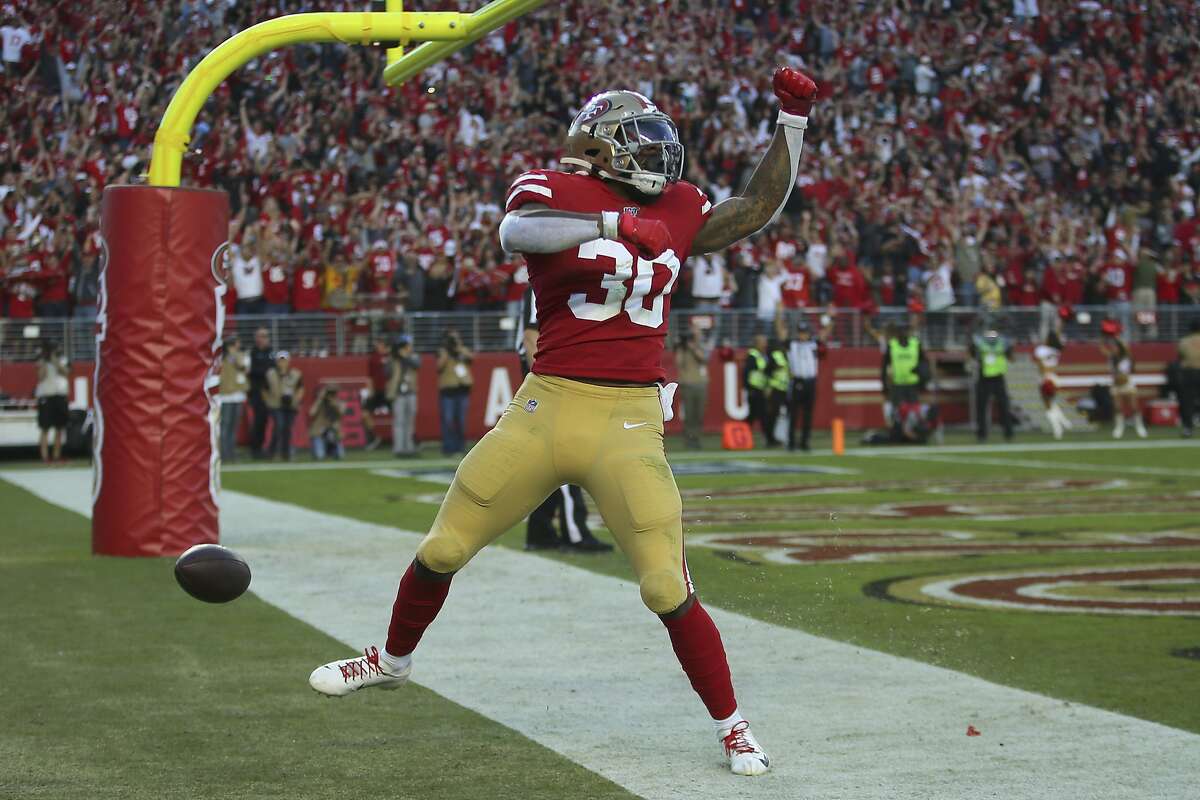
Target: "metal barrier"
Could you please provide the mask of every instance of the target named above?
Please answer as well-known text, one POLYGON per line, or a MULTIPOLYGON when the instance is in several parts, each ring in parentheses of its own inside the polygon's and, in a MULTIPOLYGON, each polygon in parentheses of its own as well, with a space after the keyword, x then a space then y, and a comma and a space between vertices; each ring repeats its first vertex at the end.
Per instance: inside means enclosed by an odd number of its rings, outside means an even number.
MULTIPOLYGON (((226 321, 225 336, 236 336, 249 347, 258 328, 267 329, 274 349, 285 349, 300 357, 369 354, 376 339, 391 341, 403 333, 412 336, 418 352, 435 352, 449 330, 457 330, 465 345, 476 351, 504 351, 515 347, 516 319, 504 311, 481 312, 417 312, 402 314, 376 312, 229 317, 226 321)), ((996 325, 1017 345, 1039 342, 1055 320, 1056 308, 1014 307, 989 315, 979 309, 953 309, 920 317, 920 336, 930 349, 965 349, 972 334, 984 326, 996 325)), ((0 361, 36 361, 42 340, 57 341, 70 361, 91 360, 95 354, 95 320, 77 317, 64 319, 0 320, 0 361)), ((1111 318, 1119 319, 1131 341, 1177 341, 1200 316, 1200 306, 1161 306, 1156 309, 1153 324, 1140 324, 1128 306, 1076 307, 1076 316, 1064 324, 1066 341, 1098 341, 1101 321, 1111 318)), ((689 325, 714 345, 748 346, 758 332, 774 335, 774 324, 747 310, 677 310, 672 313, 671 328, 676 334, 689 325)), ((907 325, 912 317, 904 308, 886 308, 869 320, 855 308, 832 311, 832 342, 845 347, 874 346, 872 331, 883 331, 889 323, 907 325)), ((819 317, 826 312, 816 309, 807 312, 814 328, 820 327, 819 317)), ((791 311, 785 317, 790 330, 801 312, 791 311)))

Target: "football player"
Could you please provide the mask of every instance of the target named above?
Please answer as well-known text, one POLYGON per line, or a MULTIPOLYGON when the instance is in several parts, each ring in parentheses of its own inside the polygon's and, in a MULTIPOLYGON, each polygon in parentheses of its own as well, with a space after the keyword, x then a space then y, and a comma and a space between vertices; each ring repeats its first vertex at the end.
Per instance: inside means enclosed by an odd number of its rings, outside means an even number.
POLYGON ((411 654, 443 604, 455 573, 485 546, 519 522, 551 492, 566 482, 581 485, 594 499, 611 533, 634 569, 644 604, 661 618, 680 664, 713 720, 718 738, 734 774, 757 775, 767 771, 770 761, 738 710, 723 644, 714 623, 694 593, 684 558, 680 496, 664 451, 664 422, 670 418, 670 396, 661 362, 672 293, 685 258, 722 249, 764 228, 780 214, 795 183, 807 120, 818 86, 801 72, 785 68, 773 74, 773 90, 781 106, 773 139, 743 193, 713 206, 699 188, 681 179, 685 153, 672 120, 643 95, 630 91, 609 91, 591 97, 569 127, 563 163, 570 171, 534 170, 516 178, 508 194, 499 232, 503 249, 526 255, 541 327, 533 369, 498 423, 463 459, 432 527, 400 582, 384 647, 368 646, 363 655, 319 666, 309 678, 314 690, 340 696, 370 686, 393 687, 407 680, 412 668, 411 654))

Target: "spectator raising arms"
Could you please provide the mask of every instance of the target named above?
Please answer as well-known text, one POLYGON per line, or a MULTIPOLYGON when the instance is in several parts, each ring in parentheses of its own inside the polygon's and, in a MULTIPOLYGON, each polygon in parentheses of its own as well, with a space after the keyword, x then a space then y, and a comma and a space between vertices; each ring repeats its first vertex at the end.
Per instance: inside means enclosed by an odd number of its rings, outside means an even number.
MULTIPOLYGON (((821 87, 823 112, 809 122, 822 156, 800 164, 796 192, 778 222, 741 244, 722 263, 697 259, 676 291, 708 308, 722 297, 771 321, 777 276, 789 278, 789 305, 824 305, 831 290, 841 308, 860 295, 837 264, 857 265, 872 302, 904 307, 915 290, 935 314, 941 304, 920 290, 958 291, 954 305, 973 307, 986 254, 1005 283, 1001 304, 1035 304, 1058 292, 1045 279, 1050 264, 1063 259, 1094 281, 1095 296, 1128 325, 1131 312, 1200 298, 1185 288, 1200 279, 1196 197, 1200 190, 1200 102, 1193 51, 1200 20, 1195 3, 954 3, 952 14, 923 3, 601 3, 567 0, 546 6, 430 69, 427 80, 393 88, 382 85, 382 52, 337 44, 311 45, 261 57, 260 69, 237 72, 216 91, 199 116, 182 174, 185 184, 226 189, 236 222, 230 255, 238 312, 337 310, 392 306, 401 271, 409 310, 507 307, 513 316, 523 289, 519 266, 501 252, 493 235, 506 185, 532 165, 558 161, 557 120, 573 116, 579 98, 621 82, 612 42, 646 69, 633 78, 693 139, 684 175, 718 203, 746 182, 774 123, 766 77, 777 62, 803 63, 821 87), (1154 281, 1140 249, 1153 249, 1180 280, 1154 281), (460 87, 478 87, 465 103, 460 87)), ((95 258, 98 198, 107 184, 136 182, 148 162, 154 132, 182 72, 238 30, 277 15, 360 6, 310 2, 149 4, 138 26, 129 26, 129 3, 28 0, 5 5, 0 48, 0 239, 6 246, 0 312, 19 319, 37 314, 92 313, 94 294, 61 291, 81 260, 95 258)))

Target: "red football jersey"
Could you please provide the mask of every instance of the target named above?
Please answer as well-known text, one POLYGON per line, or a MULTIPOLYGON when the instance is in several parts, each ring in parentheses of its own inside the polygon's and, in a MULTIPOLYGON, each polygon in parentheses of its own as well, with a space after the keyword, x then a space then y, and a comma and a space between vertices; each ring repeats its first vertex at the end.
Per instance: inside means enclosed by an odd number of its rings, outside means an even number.
POLYGON ((782 301, 785 308, 794 309, 808 306, 810 302, 810 274, 808 268, 802 264, 786 263, 784 273, 785 278, 782 288, 782 301))
POLYGON ((276 262, 263 271, 264 284, 263 297, 267 303, 275 305, 288 305, 291 292, 288 271, 286 266, 276 262))
POLYGON ((663 220, 670 230, 673 247, 652 261, 639 257, 634 247, 624 242, 597 238, 566 251, 550 254, 526 254, 530 281, 536 297, 539 326, 538 348, 532 372, 555 376, 648 383, 666 379, 661 362, 670 311, 670 297, 694 239, 709 215, 712 206, 702 191, 684 180, 668 185, 661 195, 645 205, 626 198, 600 179, 583 174, 572 174, 550 170, 534 170, 515 179, 506 200, 506 213, 532 202, 566 212, 592 213, 629 211, 643 218, 663 220))
POLYGON ((315 312, 321 309, 321 291, 320 270, 315 264, 307 262, 297 268, 292 287, 292 305, 294 310, 298 312, 315 312))

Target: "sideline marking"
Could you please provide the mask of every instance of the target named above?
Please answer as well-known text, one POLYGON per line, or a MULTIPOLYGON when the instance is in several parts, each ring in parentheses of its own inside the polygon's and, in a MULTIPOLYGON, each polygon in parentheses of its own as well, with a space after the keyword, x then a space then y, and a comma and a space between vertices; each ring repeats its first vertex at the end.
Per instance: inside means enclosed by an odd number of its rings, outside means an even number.
POLYGON ((1176 468, 1129 465, 1073 463, 1028 459, 991 458, 969 458, 943 454, 939 452, 930 452, 919 455, 905 453, 895 454, 898 459, 965 464, 979 466, 1006 466, 1061 470, 1074 470, 1108 472, 1122 474, 1142 474, 1162 476, 1200 477, 1200 470, 1192 470, 1176 468))
MULTIPOLYGON (((947 454, 966 453, 1045 452, 1098 450, 1131 450, 1192 447, 1200 451, 1200 444, 1184 440, 1152 438, 1148 440, 1130 441, 1110 441, 1003 443, 989 444, 857 447, 847 448, 846 456, 883 457, 908 454, 943 453, 947 454)), ((424 468, 443 467, 453 470, 460 459, 434 458, 405 461, 398 459, 374 458, 357 461, 331 461, 304 463, 240 463, 222 466, 222 470, 232 473, 243 472, 374 469, 393 467, 402 470, 407 465, 424 468)), ((758 459, 767 460, 790 459, 802 460, 797 454, 784 451, 777 452, 757 450, 740 452, 713 449, 702 451, 674 452, 668 449, 668 460, 674 465, 690 461, 719 459, 724 460, 758 459)), ((831 453, 812 453, 813 458, 832 457, 831 453)))
POLYGON ((1142 450, 1194 448, 1200 451, 1200 445, 1193 441, 1177 439, 1162 439, 1152 438, 1138 441, 1120 441, 1116 440, 1071 442, 1067 441, 1023 443, 1025 442, 949 445, 918 445, 857 447, 846 450, 848 455, 867 456, 887 456, 893 454, 941 453, 956 454, 1022 452, 1068 452, 1102 450, 1142 450))
MULTIPOLYGON (((488 548, 467 567, 416 656, 416 681, 515 730, 650 800, 854 798, 858 800, 952 800, 997 795, 1009 800, 1110 797, 1180 800, 1192 797, 1200 735, 987 682, 968 675, 822 638, 710 607, 723 632, 744 710, 773 758, 773 771, 755 780, 731 776, 724 767, 706 715, 678 667, 660 623, 641 606, 636 586, 629 582, 505 548, 488 548), (982 739, 963 735, 968 723, 986 732, 982 739)), ((416 534, 228 491, 222 495, 222 522, 227 542, 250 560, 256 573, 251 591, 284 611, 356 648, 381 638, 397 581, 419 538, 416 534)), ((2 477, 57 505, 86 515, 90 511, 89 472, 76 470, 0 472, 2 477)), ((309 663, 278 665, 294 676, 297 692, 310 692, 304 680, 312 668, 341 654, 320 652, 309 663)), ((403 690, 342 702, 392 703, 400 725, 404 712, 403 690)))

